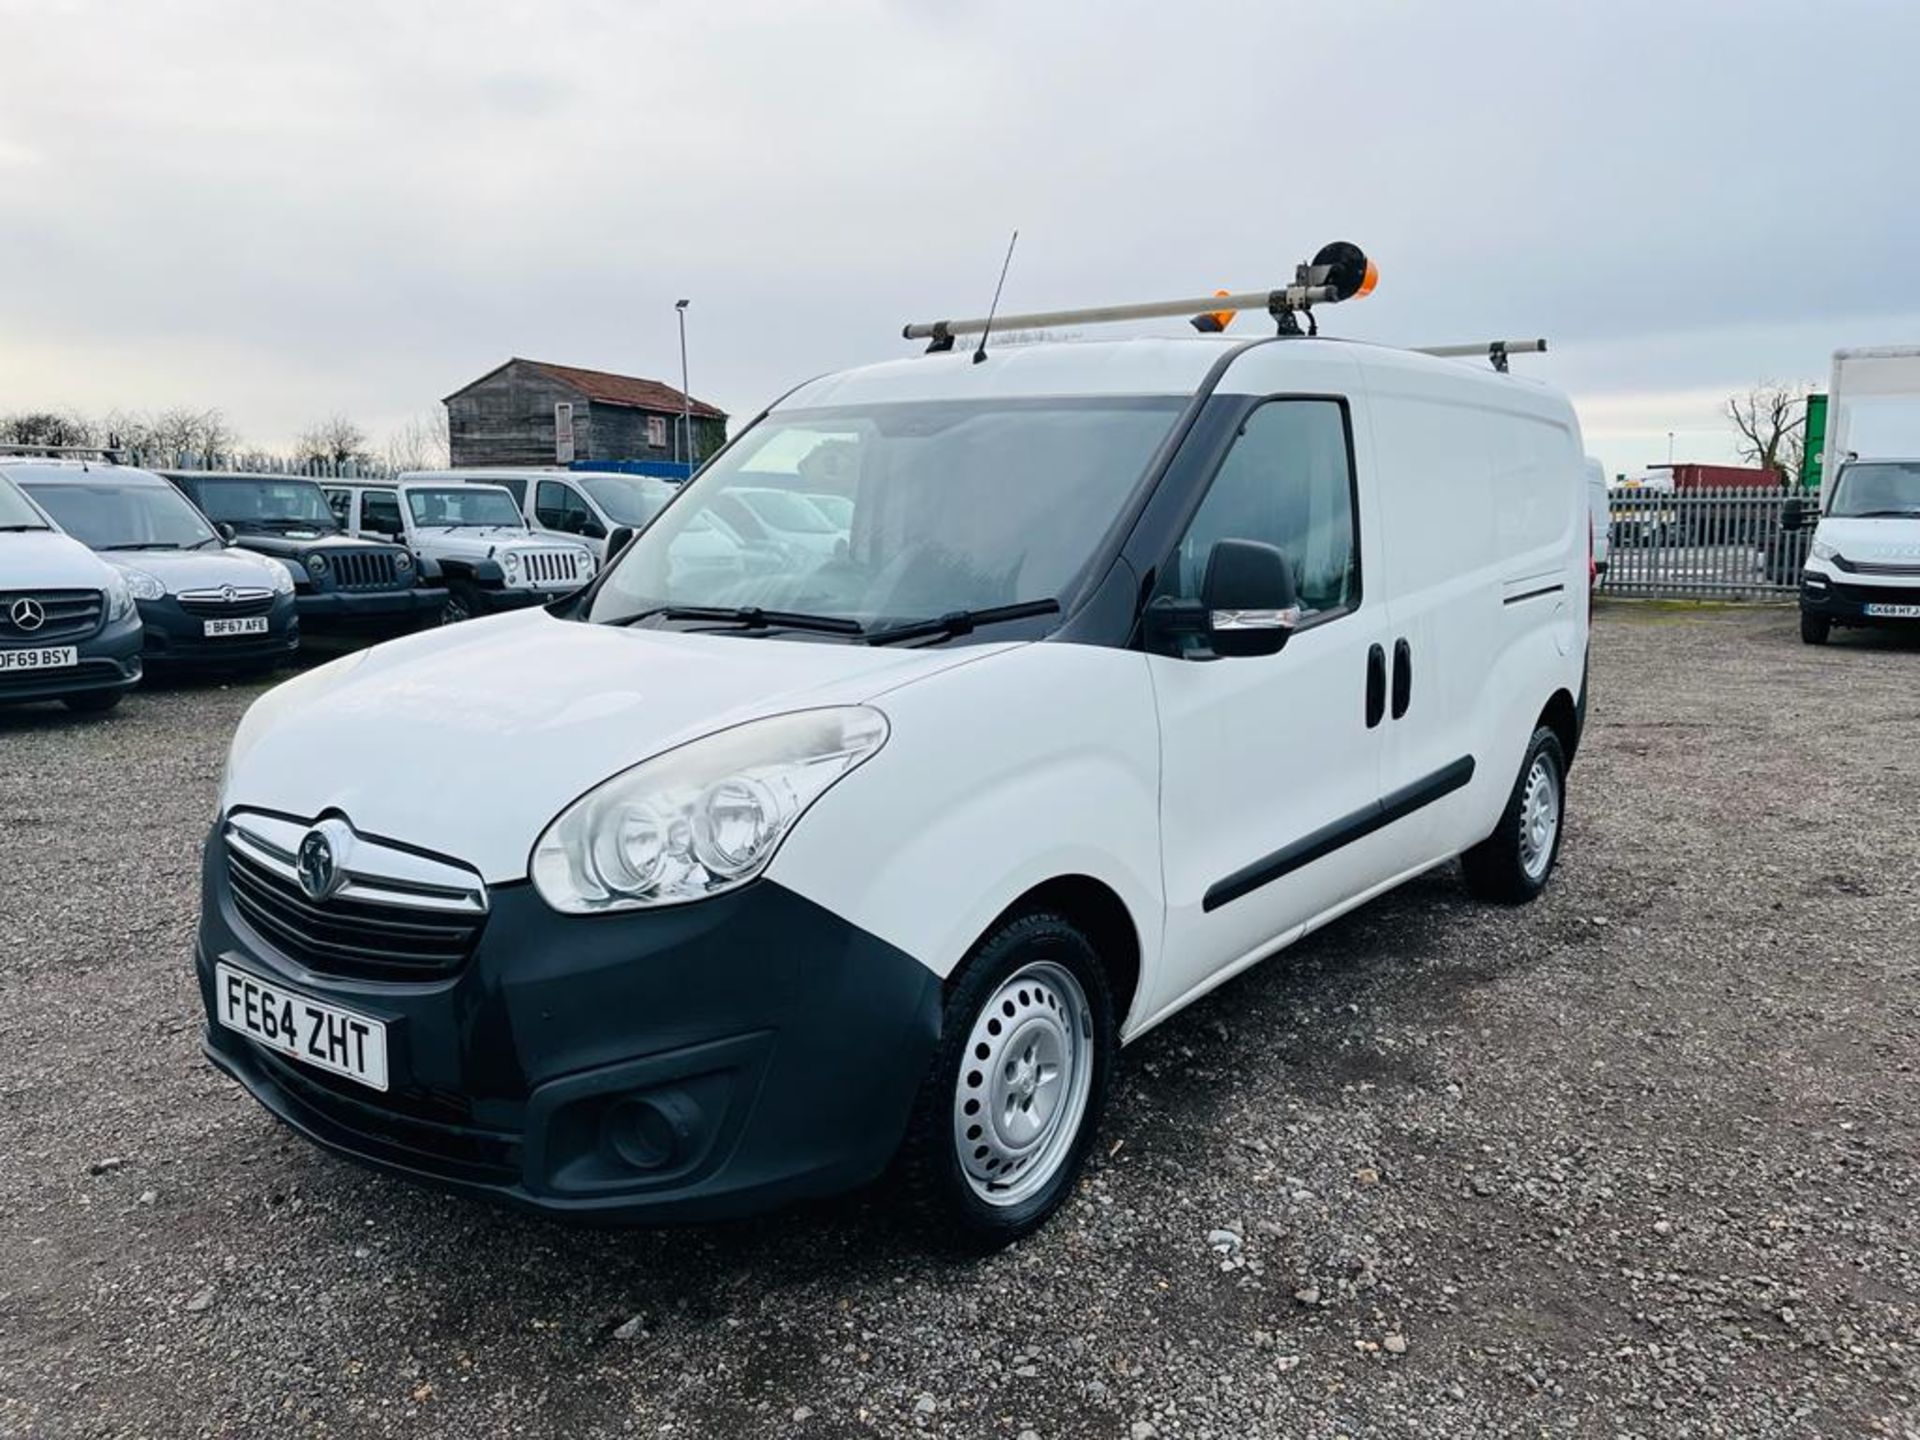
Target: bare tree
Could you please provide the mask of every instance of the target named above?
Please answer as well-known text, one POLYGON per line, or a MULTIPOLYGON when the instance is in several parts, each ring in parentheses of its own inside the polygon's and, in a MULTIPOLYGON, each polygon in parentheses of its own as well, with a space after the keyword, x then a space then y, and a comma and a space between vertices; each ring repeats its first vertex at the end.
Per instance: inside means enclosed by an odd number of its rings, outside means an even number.
POLYGON ((1753 387, 1744 395, 1728 398, 1724 413, 1739 435, 1737 451, 1749 464, 1778 473, 1784 483, 1798 472, 1798 455, 1804 450, 1805 400, 1809 385, 1789 386, 1769 381, 1753 387))
POLYGON ((39 411, 17 413, 0 419, 0 441, 16 445, 58 447, 97 445, 101 441, 96 427, 82 416, 68 412, 39 411))
POLYGON ((373 459, 365 432, 345 416, 337 413, 308 427, 295 441, 294 460, 300 466, 317 464, 334 468, 371 465, 373 459))
POLYGON ((382 454, 385 464, 394 472, 440 468, 449 464, 450 450, 447 419, 444 407, 437 408, 413 417, 389 435, 382 454))

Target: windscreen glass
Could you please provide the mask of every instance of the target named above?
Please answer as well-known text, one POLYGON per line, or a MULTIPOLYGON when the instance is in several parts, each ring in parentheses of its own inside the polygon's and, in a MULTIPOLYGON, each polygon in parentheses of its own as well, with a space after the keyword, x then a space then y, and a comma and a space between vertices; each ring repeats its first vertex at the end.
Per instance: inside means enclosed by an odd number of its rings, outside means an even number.
POLYGON ((219 537, 191 504, 165 483, 123 483, 104 478, 82 482, 66 481, 26 486, 33 498, 66 531, 94 549, 188 549, 219 546, 219 537))
POLYGON ((906 403, 772 414, 712 461, 631 545, 594 599, 590 619, 613 622, 664 606, 756 607, 852 620, 864 626, 910 623, 948 614, 1058 598, 1076 581, 1118 519, 1185 401, 1170 396, 906 403))
POLYGON ((1920 516, 1920 462, 1852 462, 1843 468, 1829 513, 1834 516, 1855 518, 1920 516))
POLYGON ((608 474, 576 476, 583 488, 615 524, 638 528, 650 521, 672 497, 677 487, 662 480, 650 477, 608 474))
POLYGON ((499 488, 462 485, 410 489, 405 492, 413 524, 424 527, 522 527, 524 522, 510 495, 499 488))
POLYGON ((214 522, 231 524, 238 528, 307 528, 326 531, 336 528, 332 512, 318 484, 303 480, 225 480, 197 479, 192 484, 193 494, 203 512, 214 522))

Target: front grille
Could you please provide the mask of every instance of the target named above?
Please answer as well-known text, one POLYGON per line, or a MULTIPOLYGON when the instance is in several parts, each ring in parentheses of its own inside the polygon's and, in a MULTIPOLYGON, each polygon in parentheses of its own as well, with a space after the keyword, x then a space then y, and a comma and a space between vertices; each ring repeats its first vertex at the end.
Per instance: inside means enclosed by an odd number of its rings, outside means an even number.
POLYGON ((1852 560, 1835 556, 1834 564, 1844 572, 1892 577, 1907 577, 1920 578, 1920 563, 1878 562, 1852 560))
POLYGON ((374 551, 335 550, 326 553, 338 588, 349 590, 378 590, 398 588, 402 583, 398 578, 395 563, 395 551, 374 551))
POLYGON ((485 888, 471 872, 362 840, 340 821, 316 828, 274 817, 246 814, 229 821, 226 832, 227 879, 235 908, 251 929, 276 950, 317 973, 378 980, 431 980, 453 974, 470 958, 486 922, 485 888), (343 884, 320 900, 312 898, 299 883, 296 859, 303 839, 314 828, 328 831, 343 884))
POLYGON ((100 627, 105 609, 103 592, 95 590, 8 590, 0 591, 0 642, 39 645, 68 642, 92 636, 100 627))
POLYGON ((181 592, 176 597, 182 609, 192 615, 218 618, 263 615, 271 610, 274 599, 273 590, 260 588, 223 587, 181 592))
POLYGON ((534 550, 520 552, 525 573, 530 583, 535 585, 572 584, 582 580, 581 552, 570 550, 534 550))
POLYGON ((320 1122, 316 1128, 344 1133, 328 1136, 358 1149, 373 1149, 377 1157, 452 1179, 499 1184, 519 1179, 520 1149, 517 1136, 445 1119, 446 1108, 412 1101, 403 1093, 378 1094, 349 1081, 298 1065, 259 1045, 250 1047, 257 1064, 307 1120, 320 1122))

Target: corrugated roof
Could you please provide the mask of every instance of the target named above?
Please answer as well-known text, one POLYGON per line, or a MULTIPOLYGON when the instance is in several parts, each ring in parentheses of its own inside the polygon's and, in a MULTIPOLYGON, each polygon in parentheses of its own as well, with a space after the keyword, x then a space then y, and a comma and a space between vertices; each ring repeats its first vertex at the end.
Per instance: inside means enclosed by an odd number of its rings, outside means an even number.
MULTIPOLYGON (((659 381, 515 357, 507 363, 530 366, 580 391, 592 402, 634 408, 657 413, 679 415, 683 408, 683 391, 659 381)), ((694 398, 689 406, 693 414, 707 418, 725 419, 725 411, 694 398)), ((460 394, 496 374, 504 365, 453 393, 460 394)))

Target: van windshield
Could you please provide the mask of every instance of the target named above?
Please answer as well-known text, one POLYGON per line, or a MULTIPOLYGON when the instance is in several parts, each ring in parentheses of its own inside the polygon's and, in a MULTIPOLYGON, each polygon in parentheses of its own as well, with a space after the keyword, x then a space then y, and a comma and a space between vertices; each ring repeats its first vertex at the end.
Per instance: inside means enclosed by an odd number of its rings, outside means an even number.
POLYGON ((615 524, 636 527, 642 526, 652 519, 674 495, 676 486, 654 477, 611 474, 578 476, 585 490, 615 524))
POLYGON ((126 483, 103 479, 84 482, 63 481, 27 486, 30 495, 70 534, 95 550, 192 549, 219 545, 219 538, 201 516, 172 486, 160 482, 126 483))
POLYGON ((1888 461, 1884 462, 1852 462, 1842 468, 1829 514, 1836 517, 1920 517, 1920 461, 1888 461))
POLYGON ((1182 396, 919 402, 773 413, 712 461, 629 547, 595 596, 588 619, 615 624, 666 607, 717 607, 798 613, 882 627, 1060 597, 1078 580, 1139 483, 1184 403, 1182 396))
POLYGON ((28 500, 10 481, 0 476, 0 530, 11 531, 43 530, 50 528, 28 500))

